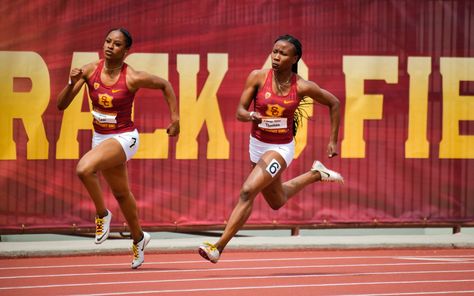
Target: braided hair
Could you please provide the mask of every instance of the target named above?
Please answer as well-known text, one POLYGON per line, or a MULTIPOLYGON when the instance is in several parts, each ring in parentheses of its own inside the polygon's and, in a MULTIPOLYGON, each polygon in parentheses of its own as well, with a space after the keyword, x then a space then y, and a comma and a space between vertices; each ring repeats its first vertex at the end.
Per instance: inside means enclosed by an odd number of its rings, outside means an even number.
MULTIPOLYGON (((293 135, 296 136, 297 131, 298 127, 302 125, 302 118, 310 118, 306 112, 302 107, 309 104, 312 104, 313 101, 307 100, 307 96, 301 99, 300 103, 295 111, 294 115, 293 126, 293 135)), ((302 45, 300 41, 294 37, 288 34, 279 36, 274 43, 281 41, 286 41, 290 43, 294 46, 296 53, 298 57, 296 62, 292 66, 292 72, 298 74, 298 62, 302 55, 302 45)))

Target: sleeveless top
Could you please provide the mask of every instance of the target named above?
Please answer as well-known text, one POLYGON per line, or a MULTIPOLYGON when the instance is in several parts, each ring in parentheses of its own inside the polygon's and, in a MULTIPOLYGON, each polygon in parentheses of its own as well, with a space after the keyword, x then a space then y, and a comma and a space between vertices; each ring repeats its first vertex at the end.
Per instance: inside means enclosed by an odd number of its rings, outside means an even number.
POLYGON ((120 133, 134 130, 135 126, 131 118, 132 109, 135 93, 130 92, 126 84, 126 78, 127 64, 124 63, 120 72, 119 78, 115 84, 109 86, 104 84, 100 78, 101 73, 104 66, 104 60, 100 60, 98 67, 87 81, 89 96, 91 100, 93 109, 91 112, 94 118, 93 123, 94 129, 97 133, 104 134, 120 133))
POLYGON ((255 138, 263 142, 273 144, 283 144, 290 143, 293 139, 293 129, 294 113, 299 104, 300 100, 297 94, 297 74, 292 74, 291 83, 289 94, 285 96, 280 96, 274 93, 272 89, 273 71, 270 69, 268 73, 264 84, 257 93, 254 104, 254 110, 258 112, 263 116, 262 123, 258 124, 253 121, 251 135, 255 138))

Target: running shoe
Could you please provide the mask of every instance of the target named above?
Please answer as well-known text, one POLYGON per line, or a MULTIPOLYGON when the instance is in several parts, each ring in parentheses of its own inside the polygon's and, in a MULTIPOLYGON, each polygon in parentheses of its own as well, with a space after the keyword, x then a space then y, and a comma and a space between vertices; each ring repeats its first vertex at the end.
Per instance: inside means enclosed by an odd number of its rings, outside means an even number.
POLYGON ((131 266, 132 269, 136 269, 141 266, 144 261, 144 250, 147 245, 150 241, 151 240, 151 236, 148 232, 143 232, 143 239, 136 244, 134 242, 132 245, 133 256, 134 256, 131 266))
POLYGON ((321 177, 321 181, 328 182, 333 182, 344 183, 344 180, 342 176, 338 173, 334 171, 327 169, 320 161, 316 160, 313 164, 311 170, 312 171, 316 171, 320 173, 321 177))
POLYGON ((213 263, 217 263, 220 257, 220 253, 218 249, 213 244, 206 242, 204 242, 199 248, 199 253, 204 259, 208 260, 213 263))
POLYGON ((95 221, 96 227, 95 240, 95 244, 100 244, 105 241, 108 237, 110 232, 110 225, 112 217, 112 213, 108 210, 107 211, 107 215, 101 218, 97 217, 96 215, 95 221))

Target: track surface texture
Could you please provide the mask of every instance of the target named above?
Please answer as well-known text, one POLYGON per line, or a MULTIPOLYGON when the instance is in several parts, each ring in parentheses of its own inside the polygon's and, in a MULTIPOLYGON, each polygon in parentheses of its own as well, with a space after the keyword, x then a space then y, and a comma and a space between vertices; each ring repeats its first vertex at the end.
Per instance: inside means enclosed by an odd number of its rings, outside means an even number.
POLYGON ((130 269, 131 255, 24 258, 10 259, 1 259, 0 278, 0 295, 136 295, 140 294, 157 295, 246 295, 292 295, 474 295, 474 251, 470 249, 381 249, 383 250, 287 251, 232 251, 223 254, 220 261, 216 264, 205 261, 197 253, 187 253, 147 254, 145 263, 137 270, 130 269))

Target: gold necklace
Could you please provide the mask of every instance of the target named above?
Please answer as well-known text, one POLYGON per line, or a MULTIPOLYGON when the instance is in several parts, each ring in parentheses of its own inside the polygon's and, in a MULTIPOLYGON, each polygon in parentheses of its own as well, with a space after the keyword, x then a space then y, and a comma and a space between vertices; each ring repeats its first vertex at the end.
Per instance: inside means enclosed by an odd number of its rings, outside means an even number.
POLYGON ((110 72, 121 68, 123 65, 123 61, 120 66, 113 68, 108 68, 104 62, 104 68, 105 70, 110 72))
POLYGON ((274 72, 273 78, 274 77, 276 83, 277 89, 281 95, 282 93, 283 95, 282 86, 285 86, 289 84, 290 82, 290 80, 292 76, 292 74, 290 74, 290 75, 286 82, 281 83, 277 77, 276 73, 274 72))
POLYGON ((280 81, 277 77, 277 75, 274 75, 276 80, 278 84, 285 85, 289 84, 290 82, 290 80, 292 76, 292 74, 290 74, 290 75, 286 82, 280 82, 280 81))

